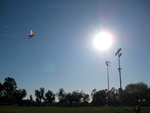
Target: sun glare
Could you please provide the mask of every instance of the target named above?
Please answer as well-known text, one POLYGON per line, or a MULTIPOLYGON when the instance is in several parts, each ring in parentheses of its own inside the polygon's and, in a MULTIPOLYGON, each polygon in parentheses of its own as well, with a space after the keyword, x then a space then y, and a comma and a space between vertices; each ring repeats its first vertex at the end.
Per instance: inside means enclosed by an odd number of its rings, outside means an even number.
POLYGON ((112 35, 110 33, 106 32, 102 32, 98 34, 97 34, 95 38, 94 39, 93 44, 95 47, 96 48, 99 50, 103 51, 108 49, 111 45, 113 41, 112 35))

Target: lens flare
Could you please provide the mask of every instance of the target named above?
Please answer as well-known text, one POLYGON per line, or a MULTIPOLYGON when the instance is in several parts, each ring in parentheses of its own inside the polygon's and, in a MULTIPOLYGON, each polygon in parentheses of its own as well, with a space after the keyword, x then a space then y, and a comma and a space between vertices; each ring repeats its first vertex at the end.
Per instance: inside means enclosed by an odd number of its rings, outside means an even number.
POLYGON ((51 72, 55 71, 56 67, 53 63, 46 63, 48 64, 44 64, 42 67, 42 70, 45 72, 51 72))

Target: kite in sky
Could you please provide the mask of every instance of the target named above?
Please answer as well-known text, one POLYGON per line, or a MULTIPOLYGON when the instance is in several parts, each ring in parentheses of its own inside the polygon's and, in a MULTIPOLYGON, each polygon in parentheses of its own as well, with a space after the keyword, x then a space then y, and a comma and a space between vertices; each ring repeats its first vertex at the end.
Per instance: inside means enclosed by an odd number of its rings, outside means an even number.
MULTIPOLYGON (((28 29, 25 27, 15 26, 5 25, 1 25, 1 26, 6 28, 10 27, 23 28, 28 29)), ((29 39, 33 37, 34 35, 33 34, 33 30, 31 28, 30 33, 31 34, 26 34, 26 36, 29 36, 29 39)), ((9 37, 20 38, 22 37, 20 37, 11 35, 1 34, 1 35, 9 37)))
POLYGON ((33 37, 34 36, 33 33, 33 29, 32 31, 31 29, 30 34, 26 34, 26 36, 29 36, 29 39, 33 37))

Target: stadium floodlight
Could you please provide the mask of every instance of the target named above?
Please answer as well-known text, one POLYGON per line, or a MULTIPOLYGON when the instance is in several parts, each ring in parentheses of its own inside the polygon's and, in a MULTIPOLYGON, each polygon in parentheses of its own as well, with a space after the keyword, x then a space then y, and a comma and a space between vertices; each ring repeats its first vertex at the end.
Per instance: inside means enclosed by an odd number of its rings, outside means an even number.
POLYGON ((117 55, 122 49, 123 48, 119 48, 117 52, 114 54, 117 55))
POLYGON ((121 48, 119 48, 117 52, 114 54, 117 55, 118 53, 118 57, 119 69, 118 67, 119 72, 120 82, 120 93, 121 97, 120 95, 121 99, 121 108, 123 108, 122 99, 122 87, 121 74, 120 62, 120 58, 122 54, 122 53, 119 52, 123 49, 121 48))

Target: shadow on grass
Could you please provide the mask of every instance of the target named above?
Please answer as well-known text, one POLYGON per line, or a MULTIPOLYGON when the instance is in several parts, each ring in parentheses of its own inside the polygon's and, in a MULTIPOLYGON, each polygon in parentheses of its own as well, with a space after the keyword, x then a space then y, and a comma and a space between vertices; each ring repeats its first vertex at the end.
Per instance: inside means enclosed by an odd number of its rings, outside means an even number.
POLYGON ((118 111, 114 109, 110 106, 109 107, 114 111, 116 112, 114 113, 120 113, 118 111))
POLYGON ((124 108, 125 111, 134 112, 133 110, 125 109, 124 108))
MULTIPOLYGON (((114 111, 116 112, 114 113, 121 113, 119 112, 115 109, 110 106, 109 107, 114 111)), ((133 110, 125 109, 123 110, 130 112, 135 112, 133 110)))

